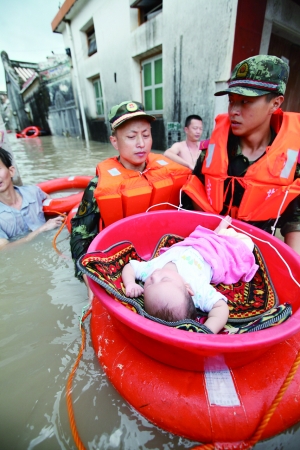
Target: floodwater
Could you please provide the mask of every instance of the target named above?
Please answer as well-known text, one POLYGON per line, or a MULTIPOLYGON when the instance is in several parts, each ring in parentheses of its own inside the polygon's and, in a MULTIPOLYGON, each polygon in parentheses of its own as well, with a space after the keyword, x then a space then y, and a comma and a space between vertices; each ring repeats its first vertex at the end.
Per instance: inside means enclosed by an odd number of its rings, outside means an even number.
MULTIPOLYGON (((81 333, 79 327, 79 318, 88 302, 85 286, 74 278, 69 248, 69 236, 66 228, 57 238, 57 247, 66 257, 62 257, 51 247, 55 231, 44 233, 30 243, 2 250, 0 254, 1 277, 0 281, 1 305, 0 350, 1 357, 0 450, 43 450, 76 449, 69 423, 66 402, 66 383, 77 356, 81 343, 81 333)), ((110 384, 95 355, 90 340, 88 319, 84 324, 87 331, 86 347, 73 381, 73 403, 77 427, 81 439, 87 449, 97 449, 148 450, 191 449, 198 444, 159 429, 142 417, 126 403, 110 384)), ((29 184, 63 176, 80 175, 94 175, 97 162, 115 154, 114 149, 108 144, 92 142, 87 150, 81 140, 59 137, 45 137, 18 141, 13 135, 8 135, 23 183, 29 184)), ((256 445, 255 450, 299 449, 300 427, 296 426, 280 435, 256 445)))

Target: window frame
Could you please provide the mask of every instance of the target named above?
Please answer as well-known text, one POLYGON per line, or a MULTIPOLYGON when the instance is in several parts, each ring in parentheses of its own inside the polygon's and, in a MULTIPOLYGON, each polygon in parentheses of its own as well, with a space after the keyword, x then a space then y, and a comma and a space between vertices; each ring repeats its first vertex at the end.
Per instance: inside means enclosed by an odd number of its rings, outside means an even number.
POLYGON ((163 102, 163 58, 162 53, 153 57, 145 59, 141 63, 142 71, 141 69, 142 75, 142 89, 143 103, 145 107, 145 110, 147 113, 159 115, 163 114, 163 106, 164 108, 163 102), (162 81, 161 83, 155 83, 155 61, 159 61, 157 60, 162 60, 162 71, 161 75, 162 81), (151 86, 144 86, 144 78, 145 76, 144 65, 151 63, 151 86), (155 97, 155 90, 160 88, 162 89, 162 109, 155 109, 156 104, 155 97), (152 93, 151 95, 152 103, 152 109, 146 109, 147 105, 146 106, 146 101, 145 92, 149 92, 151 89, 152 93))
POLYGON ((93 88, 95 104, 96 117, 105 117, 104 108, 103 93, 101 79, 100 77, 96 77, 98 78, 94 78, 91 80, 93 88), (100 104, 100 109, 102 109, 102 114, 98 114, 98 102, 102 102, 100 104), (96 84, 98 84, 98 87, 100 95, 97 98, 96 88, 96 84))
POLYGON ((85 32, 87 41, 87 53, 89 57, 96 53, 97 51, 97 44, 95 31, 94 26, 93 24, 92 26, 88 28, 85 32), (93 43, 95 43, 95 48, 91 47, 93 46, 93 43), (93 38, 94 36, 94 40, 93 38))
POLYGON ((136 0, 131 4, 131 6, 129 7, 138 9, 139 13, 139 25, 141 25, 146 22, 152 19, 153 18, 163 10, 163 0, 153 0, 150 2, 150 6, 143 5, 143 0, 136 0))

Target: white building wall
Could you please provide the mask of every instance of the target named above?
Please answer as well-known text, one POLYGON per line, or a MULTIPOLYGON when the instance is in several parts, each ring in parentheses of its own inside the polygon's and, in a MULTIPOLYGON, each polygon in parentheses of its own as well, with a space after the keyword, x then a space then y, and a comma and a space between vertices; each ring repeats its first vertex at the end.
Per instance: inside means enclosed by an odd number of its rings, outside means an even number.
MULTIPOLYGON (((72 34, 75 53, 72 57, 76 56, 80 84, 85 108, 87 114, 95 117, 95 105, 93 88, 90 79, 100 75, 104 99, 105 119, 112 106, 126 99, 134 99, 142 102, 141 76, 140 63, 141 54, 146 52, 154 46, 161 45, 161 19, 158 19, 158 32, 153 32, 153 26, 157 22, 156 18, 138 28, 138 10, 129 8, 131 0, 90 0, 81 7, 80 11, 72 20, 70 25, 72 34), (98 52, 89 57, 87 53, 87 44, 85 31, 92 22, 94 26, 98 52), (153 39, 148 39, 151 34, 153 39)), ((65 46, 70 48, 70 42, 65 28, 63 34, 65 46)))
MULTIPOLYGON (((213 97, 216 90, 216 83, 225 82, 230 75, 237 5, 237 0, 221 0, 208 2, 204 0, 190 0, 186 2, 179 0, 165 0, 163 8, 163 27, 164 97, 165 101, 164 116, 170 120, 179 121, 183 124, 186 116, 190 114, 199 114, 204 120, 204 133, 207 137, 212 131, 216 100, 224 103, 223 98, 213 97)), ((228 101, 226 97, 225 109, 226 111, 228 101)))
MULTIPOLYGON (((131 71, 133 83, 132 88, 132 98, 136 100, 142 101, 142 82, 141 61, 146 58, 162 53, 163 49, 162 42, 163 34, 163 13, 159 13, 157 16, 139 26, 137 26, 131 32, 130 40, 131 48, 131 71)), ((136 13, 136 10, 132 8, 131 11, 136 13)), ((137 24, 137 16, 134 22, 137 24)), ((133 0, 129 0, 130 4, 133 0)))
MULTIPOLYGON (((166 127, 167 122, 178 121, 183 125, 187 114, 200 114, 204 122, 204 137, 208 137, 213 129, 215 114, 227 110, 227 97, 213 97, 216 90, 221 89, 230 75, 236 15, 238 0, 163 0, 163 11, 147 22, 138 27, 138 10, 129 7, 133 0, 90 0, 81 3, 77 13, 70 23, 79 73, 79 79, 85 111, 90 117, 96 117, 94 95, 91 78, 100 75, 104 98, 105 119, 108 124, 107 115, 112 106, 126 99, 142 101, 142 93, 141 60, 163 52, 163 97, 164 105, 163 116, 166 127), (85 31, 93 19, 97 43, 97 53, 88 57, 85 31)), ((68 37, 64 29, 63 34, 66 47, 70 47, 68 37)))
POLYGON ((130 33, 130 10, 127 1, 113 0, 105 1, 103 7, 100 8, 99 13, 94 15, 94 22, 97 44, 97 51, 99 55, 99 60, 101 80, 104 95, 106 112, 107 114, 112 106, 124 100, 131 98, 131 94, 132 78, 131 74, 130 33), (116 82, 113 75, 116 74, 116 82))

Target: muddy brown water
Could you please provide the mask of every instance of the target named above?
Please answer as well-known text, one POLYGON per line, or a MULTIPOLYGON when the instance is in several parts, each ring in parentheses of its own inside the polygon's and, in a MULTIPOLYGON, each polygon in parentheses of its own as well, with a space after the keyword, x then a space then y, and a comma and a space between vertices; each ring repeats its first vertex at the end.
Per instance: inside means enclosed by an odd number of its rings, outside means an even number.
MULTIPOLYGON (((0 450, 43 450, 76 449, 69 423, 66 404, 66 383, 78 353, 81 342, 79 319, 83 308, 88 304, 85 286, 74 278, 69 248, 69 233, 64 229, 57 241, 57 247, 67 257, 63 258, 53 250, 52 241, 55 231, 44 233, 30 243, 2 250, 0 254, 0 266, 1 270, 0 285, 1 318, 0 337, 1 398, 0 407, 0 450)), ((92 347, 87 323, 87 339, 86 348, 73 382, 73 403, 78 431, 86 449, 159 450, 180 449, 191 449, 198 444, 159 429, 142 417, 115 391, 98 362, 92 347)), ((92 142, 87 150, 82 141, 70 138, 47 137, 19 140, 10 134, 9 138, 24 185, 60 177, 76 175, 94 175, 97 162, 115 154, 111 145, 92 142)), ((276 437, 255 445, 255 450, 299 449, 300 429, 299 424, 276 437)))

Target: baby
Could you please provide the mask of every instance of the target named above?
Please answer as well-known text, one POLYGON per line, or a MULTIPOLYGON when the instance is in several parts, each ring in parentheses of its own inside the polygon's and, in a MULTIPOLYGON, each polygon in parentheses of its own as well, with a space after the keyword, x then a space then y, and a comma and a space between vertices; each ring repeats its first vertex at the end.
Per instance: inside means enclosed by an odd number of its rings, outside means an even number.
POLYGON ((209 314, 205 324, 213 333, 218 333, 227 322, 229 311, 226 297, 217 291, 210 283, 220 283, 231 284, 240 280, 251 281, 257 269, 253 253, 254 244, 248 236, 227 228, 231 221, 230 217, 226 216, 214 231, 203 227, 199 225, 187 238, 167 249, 161 249, 159 257, 143 262, 132 260, 123 268, 122 277, 127 297, 137 297, 144 292, 144 303, 145 311, 151 315, 167 321, 175 321, 187 319, 194 319, 196 315, 196 307, 209 314), (144 281, 144 288, 136 283, 135 279, 144 281))

